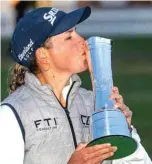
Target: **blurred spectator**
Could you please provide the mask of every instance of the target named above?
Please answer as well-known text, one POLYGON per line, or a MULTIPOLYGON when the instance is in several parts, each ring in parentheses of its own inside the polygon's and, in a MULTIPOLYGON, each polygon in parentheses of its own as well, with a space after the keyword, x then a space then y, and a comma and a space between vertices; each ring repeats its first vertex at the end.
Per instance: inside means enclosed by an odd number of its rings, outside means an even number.
POLYGON ((29 1, 15 0, 11 0, 12 7, 13 5, 16 11, 16 24, 18 22, 20 18, 24 16, 24 14, 33 8, 35 8, 35 2, 37 1, 29 1))
POLYGON ((4 37, 4 36, 6 37, 10 37, 10 34, 11 36, 13 29, 14 31, 14 27, 16 23, 15 22, 15 9, 11 6, 10 1, 1 1, 1 9, 0 13, 1 23, 1 36, 4 37))
POLYGON ((80 1, 80 0, 76 3, 78 3, 78 9, 80 7, 89 6, 97 8, 101 8, 102 6, 101 7, 101 2, 99 1, 80 1))
POLYGON ((101 2, 102 8, 116 8, 114 9, 118 8, 116 9, 121 8, 125 8, 126 7, 128 2, 126 1, 108 1, 102 0, 101 2))
POLYGON ((42 1, 36 1, 36 8, 41 7, 48 7, 46 6, 50 7, 52 5, 52 1, 51 0, 47 1, 42 0, 44 1, 40 0, 42 1))
POLYGON ((141 7, 145 6, 148 7, 149 5, 152 6, 152 1, 148 0, 150 1, 130 1, 132 0, 128 1, 128 6, 131 7, 141 7))

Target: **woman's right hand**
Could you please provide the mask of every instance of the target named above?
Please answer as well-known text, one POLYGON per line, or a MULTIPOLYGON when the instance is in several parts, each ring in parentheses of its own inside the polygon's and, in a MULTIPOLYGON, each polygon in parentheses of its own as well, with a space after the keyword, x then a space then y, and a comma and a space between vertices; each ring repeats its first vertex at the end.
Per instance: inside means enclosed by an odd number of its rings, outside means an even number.
POLYGON ((72 155, 68 163, 69 164, 97 164, 102 162, 106 159, 114 155, 114 153, 117 149, 117 147, 113 146, 112 146, 109 144, 102 144, 89 147, 86 147, 87 144, 85 143, 80 143, 72 155))

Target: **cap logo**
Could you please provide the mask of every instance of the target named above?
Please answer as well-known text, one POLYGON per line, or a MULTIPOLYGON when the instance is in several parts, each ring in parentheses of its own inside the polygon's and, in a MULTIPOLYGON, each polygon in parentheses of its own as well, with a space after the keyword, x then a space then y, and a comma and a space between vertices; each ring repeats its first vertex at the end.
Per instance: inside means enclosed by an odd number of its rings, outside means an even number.
POLYGON ((30 41, 27 46, 23 47, 23 49, 22 53, 19 54, 18 57, 20 61, 24 60, 22 59, 27 60, 28 57, 29 59, 29 55, 33 53, 29 51, 31 50, 32 52, 33 50, 32 46, 34 43, 30 38, 30 41))
POLYGON ((59 10, 55 8, 52 8, 49 12, 45 13, 43 17, 44 19, 49 21, 53 27, 54 22, 56 19, 56 15, 59 10))

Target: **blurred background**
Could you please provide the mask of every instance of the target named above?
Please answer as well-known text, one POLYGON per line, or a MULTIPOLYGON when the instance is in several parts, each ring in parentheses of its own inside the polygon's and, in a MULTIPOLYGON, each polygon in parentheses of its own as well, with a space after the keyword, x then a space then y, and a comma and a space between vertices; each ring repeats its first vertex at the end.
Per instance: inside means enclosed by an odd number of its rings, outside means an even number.
MULTIPOLYGON (((92 7, 92 14, 88 20, 77 26, 78 32, 87 39, 89 36, 99 36, 113 39, 112 54, 112 64, 114 85, 119 87, 120 92, 123 96, 125 102, 133 112, 133 125, 137 128, 141 138, 141 142, 152 159, 152 148, 151 144, 152 134, 152 67, 152 1, 88 1, 27 1, 12 0, 8 1, 1 1, 1 101, 8 95, 9 75, 11 71, 11 67, 15 64, 11 58, 9 46, 12 33, 17 22, 23 15, 37 7, 47 6, 51 6, 59 8, 67 12, 69 12, 80 7, 88 5, 92 7)), ((91 84, 89 74, 87 71, 80 75, 83 82, 83 87, 91 90, 91 84)))

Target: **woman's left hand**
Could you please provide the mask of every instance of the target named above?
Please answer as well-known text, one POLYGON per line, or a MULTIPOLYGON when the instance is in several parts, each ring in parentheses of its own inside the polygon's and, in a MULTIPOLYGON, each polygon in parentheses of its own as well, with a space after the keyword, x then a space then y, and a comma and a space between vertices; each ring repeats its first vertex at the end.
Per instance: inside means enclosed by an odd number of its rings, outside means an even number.
POLYGON ((117 87, 113 87, 112 90, 112 94, 110 96, 111 99, 115 101, 114 108, 116 109, 120 109, 122 111, 126 118, 128 123, 129 129, 131 125, 132 113, 132 111, 125 105, 123 101, 123 97, 119 94, 119 91, 117 87))

